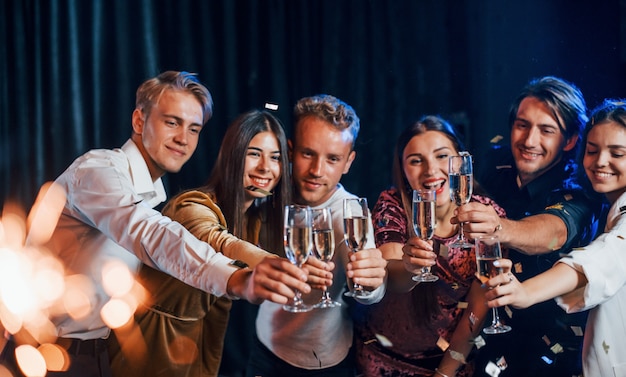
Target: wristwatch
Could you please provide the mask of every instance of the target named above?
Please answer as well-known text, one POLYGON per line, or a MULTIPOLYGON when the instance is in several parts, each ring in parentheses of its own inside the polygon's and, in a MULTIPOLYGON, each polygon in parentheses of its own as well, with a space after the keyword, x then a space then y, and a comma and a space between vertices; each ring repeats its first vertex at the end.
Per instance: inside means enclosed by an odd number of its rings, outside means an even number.
POLYGON ((249 267, 248 264, 240 260, 232 260, 229 264, 233 266, 239 268, 237 269, 241 269, 249 267))

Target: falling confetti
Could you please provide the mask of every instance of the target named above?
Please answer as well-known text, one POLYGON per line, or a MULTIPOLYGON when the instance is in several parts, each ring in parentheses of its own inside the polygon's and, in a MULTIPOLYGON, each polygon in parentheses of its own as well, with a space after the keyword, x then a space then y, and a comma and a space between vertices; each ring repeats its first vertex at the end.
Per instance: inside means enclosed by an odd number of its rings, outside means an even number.
POLYGON ((449 346, 449 342, 444 339, 445 338, 439 337, 438 342, 437 340, 437 345, 442 351, 446 351, 447 350, 449 346))
POLYGON ((564 348, 558 343, 555 343, 551 348, 550 346, 550 350, 555 354, 563 353, 564 352, 564 348))
POLYGON ((375 334, 375 336, 380 344, 384 347, 386 347, 388 348, 393 346, 393 344, 388 338, 383 335, 379 334, 375 334))
POLYGON ((453 359, 465 364, 467 363, 464 355, 461 353, 454 350, 449 350, 450 354, 450 355, 453 359))

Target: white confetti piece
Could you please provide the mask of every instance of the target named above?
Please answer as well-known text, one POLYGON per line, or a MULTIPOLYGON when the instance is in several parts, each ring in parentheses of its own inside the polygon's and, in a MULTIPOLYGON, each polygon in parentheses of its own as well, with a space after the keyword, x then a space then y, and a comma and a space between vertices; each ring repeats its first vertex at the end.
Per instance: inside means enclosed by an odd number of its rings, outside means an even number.
POLYGON ((392 347, 393 345, 393 344, 388 338, 383 335, 377 334, 375 334, 375 336, 380 344, 384 347, 392 347))
POLYGON ((454 350, 449 350, 450 354, 450 355, 453 359, 465 364, 467 363, 464 355, 461 353, 454 350))
POLYGON ((496 361, 496 365, 502 370, 505 370, 508 366, 508 365, 506 361, 504 356, 502 356, 496 361))
POLYGON ((440 244, 439 252, 439 256, 444 257, 442 258, 447 258, 448 256, 449 250, 448 246, 444 245, 445 244, 440 244))
POLYGON ((485 372, 490 376, 493 377, 497 377, 500 375, 501 371, 499 367, 494 363, 490 361, 489 361, 485 368, 485 372))
POLYGON ((558 343, 557 343, 550 347, 551 351, 555 354, 558 354, 564 352, 564 348, 558 343))
POLYGON ((585 334, 580 326, 570 326, 571 330, 573 331, 576 336, 582 336, 585 334))
POLYGON ((484 338, 480 335, 473 339, 473 343, 476 345, 477 349, 479 349, 487 344, 484 338))
POLYGON ((490 142, 495 144, 496 143, 497 143, 503 139, 503 136, 501 135, 497 135, 493 137, 490 141, 490 142))
POLYGON ((274 111, 278 110, 278 107, 280 107, 276 104, 269 103, 265 103, 265 108, 269 110, 274 110, 274 111))

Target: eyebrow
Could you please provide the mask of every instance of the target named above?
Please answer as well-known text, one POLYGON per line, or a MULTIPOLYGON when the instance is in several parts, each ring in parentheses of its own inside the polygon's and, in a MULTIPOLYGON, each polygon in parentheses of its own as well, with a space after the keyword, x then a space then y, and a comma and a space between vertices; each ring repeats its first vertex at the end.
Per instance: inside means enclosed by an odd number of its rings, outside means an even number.
MULTIPOLYGON (((182 124, 184 120, 180 117, 175 115, 170 114, 162 113, 162 116, 166 118, 171 118, 175 120, 176 120, 177 123, 182 124)), ((203 127, 203 124, 193 122, 192 121, 191 126, 194 126, 203 127)))
MULTIPOLYGON (((436 153, 441 151, 444 150, 452 151, 449 147, 445 146, 437 148, 434 151, 433 149, 433 153, 436 153)), ((408 155, 407 154, 407 158, 414 156, 421 156, 424 154, 420 153, 413 153, 408 155)))
MULTIPOLYGON (((543 127, 547 127, 561 130, 561 128, 557 121, 556 124, 541 123, 536 126, 543 127)), ((530 124, 532 123, 531 121, 521 117, 517 117, 516 116, 515 121, 517 121, 530 124)))
MULTIPOLYGON (((612 145, 608 145, 607 148, 612 149, 626 149, 626 146, 624 145, 618 145, 614 144, 612 145)), ((598 144, 594 143, 590 141, 587 141, 587 145, 588 144, 594 147, 598 147, 598 144)))
MULTIPOLYGON (((263 152, 263 149, 258 147, 250 146, 249 145, 248 150, 255 150, 261 152, 263 152)), ((270 151, 270 153, 281 153, 281 151, 280 150, 276 150, 274 151, 270 151)))

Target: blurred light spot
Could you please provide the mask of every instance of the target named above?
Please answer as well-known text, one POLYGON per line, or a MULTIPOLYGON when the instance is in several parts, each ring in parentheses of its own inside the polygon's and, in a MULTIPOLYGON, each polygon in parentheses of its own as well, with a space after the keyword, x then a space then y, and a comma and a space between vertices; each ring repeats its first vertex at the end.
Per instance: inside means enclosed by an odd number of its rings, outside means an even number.
POLYGON ((46 366, 44 358, 37 349, 30 345, 19 345, 15 351, 17 362, 23 374, 29 377, 42 377, 46 375, 46 366))
POLYGON ((5 210, 2 217, 2 222, 4 237, 2 244, 7 247, 18 250, 20 249, 24 243, 26 228, 23 215, 15 212, 8 212, 5 210))
POLYGON ((112 299, 104 305, 101 311, 101 316, 103 320, 107 326, 113 329, 119 328, 129 322, 134 312, 134 308, 131 308, 128 303, 121 299, 112 299))
POLYGON ((79 319, 85 317, 91 313, 92 309, 92 304, 90 301, 89 297, 92 297, 92 288, 91 281, 86 276, 80 275, 73 275, 66 278, 66 288, 63 299, 65 309, 70 316, 75 319, 79 319))
POLYGON ((134 283, 134 279, 127 265, 118 260, 113 260, 106 263, 102 270, 102 277, 104 289, 107 294, 112 297, 118 297, 127 294, 132 288, 134 283))
POLYGON ((46 182, 41 188, 31 210, 27 220, 29 232, 28 233, 28 244, 40 245, 45 243, 50 239, 59 219, 66 201, 66 196, 64 191, 59 185, 52 182, 46 182))
POLYGON ((15 314, 8 310, 4 305, 0 305, 0 320, 5 329, 10 333, 13 334, 17 333, 22 327, 23 324, 22 317, 15 314))
POLYGON ((50 268, 45 267, 37 271, 38 272, 34 278, 34 286, 35 292, 40 300, 47 305, 51 304, 62 296, 65 288, 63 272, 50 268))
POLYGON ((198 356, 198 351, 196 343, 191 339, 187 337, 183 336, 179 336, 173 341, 169 345, 169 352, 172 362, 178 364, 191 364, 198 356))
POLYGON ((45 361, 46 366, 49 371, 59 372, 68 370, 70 361, 69 356, 64 348, 56 344, 46 343, 39 346, 38 349, 45 361))

